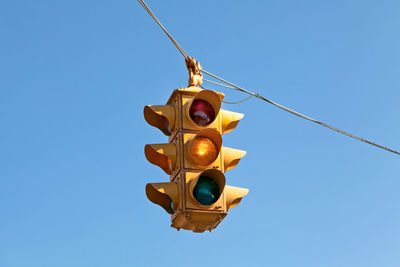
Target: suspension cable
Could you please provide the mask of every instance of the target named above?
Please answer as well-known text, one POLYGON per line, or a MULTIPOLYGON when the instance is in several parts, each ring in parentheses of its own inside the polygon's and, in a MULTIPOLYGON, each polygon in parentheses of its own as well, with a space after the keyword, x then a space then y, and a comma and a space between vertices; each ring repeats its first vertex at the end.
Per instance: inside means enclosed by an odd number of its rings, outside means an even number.
MULTIPOLYGON (((314 119, 292 110, 288 108, 270 100, 256 93, 247 90, 234 84, 219 77, 203 69, 202 68, 201 72, 214 78, 224 83, 229 85, 229 86, 221 84, 211 81, 204 79, 204 81, 208 82, 238 91, 248 94, 273 105, 281 109, 301 118, 305 119, 318 124, 327 128, 355 139, 382 149, 396 154, 400 155, 400 152, 381 145, 375 143, 342 130, 320 121, 314 119)), ((186 52, 175 40, 168 32, 143 0, 137 0, 142 6, 156 22, 162 29, 176 47, 185 58, 190 60, 194 63, 192 59, 186 52)))
MULTIPOLYGON (((253 96, 251 95, 241 100, 233 102, 228 101, 224 100, 221 100, 222 103, 231 104, 238 104, 246 101, 252 98, 253 96)), ((231 87, 221 84, 211 81, 208 81, 207 79, 208 82, 222 86, 233 89, 236 89, 232 87, 231 87)), ((201 85, 199 85, 200 88, 205 89, 207 89, 201 85)), ((206 80, 206 79, 203 78, 203 80, 206 80)))
POLYGON ((335 127, 320 121, 314 119, 297 112, 277 103, 270 100, 256 93, 251 92, 244 89, 219 77, 204 70, 201 71, 204 72, 204 73, 230 85, 236 90, 246 93, 250 95, 258 98, 273 105, 294 115, 299 117, 313 122, 330 129, 350 137, 369 144, 388 151, 396 154, 400 155, 400 152, 381 145, 377 144, 373 142, 354 135, 345 131, 339 129, 335 127))
POLYGON ((161 28, 169 38, 176 47, 185 58, 190 58, 189 56, 186 52, 175 40, 169 33, 166 29, 157 18, 147 5, 143 0, 138 0, 138 1, 142 6, 149 14, 161 28))
POLYGON ((228 104, 237 104, 242 103, 246 101, 251 99, 253 96, 251 95, 241 100, 233 102, 228 101, 224 100, 221 100, 221 102, 228 104))

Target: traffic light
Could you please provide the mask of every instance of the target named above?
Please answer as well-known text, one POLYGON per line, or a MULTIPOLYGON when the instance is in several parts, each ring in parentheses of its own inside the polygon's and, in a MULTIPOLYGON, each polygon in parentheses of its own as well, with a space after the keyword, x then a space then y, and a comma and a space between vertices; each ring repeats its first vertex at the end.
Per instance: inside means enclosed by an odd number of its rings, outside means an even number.
POLYGON ((177 229, 184 229, 198 232, 211 231, 223 220, 229 209, 235 207, 248 192, 248 189, 230 186, 226 185, 225 172, 234 168, 246 153, 245 151, 222 146, 222 135, 233 130, 245 115, 221 109, 221 101, 225 95, 211 90, 203 90, 192 86, 188 88, 174 90, 166 105, 144 106, 144 113, 145 120, 168 136, 168 143, 160 144, 145 144, 145 155, 149 162, 161 168, 166 174, 170 175, 170 182, 150 183, 146 185, 146 195, 150 201, 164 208, 171 216, 171 226, 177 229))

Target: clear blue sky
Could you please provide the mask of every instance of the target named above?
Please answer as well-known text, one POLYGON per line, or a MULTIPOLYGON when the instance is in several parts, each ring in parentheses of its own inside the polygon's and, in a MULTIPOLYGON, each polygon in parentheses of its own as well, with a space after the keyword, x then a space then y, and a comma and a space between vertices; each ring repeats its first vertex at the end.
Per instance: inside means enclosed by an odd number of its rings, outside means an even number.
MULTIPOLYGON (((143 106, 150 104, 164 104, 173 90, 187 84, 187 74, 183 58, 136 0, 108 1, 53 1, 1 0, 0 9, 0 267, 17 267, 244 266, 303 267, 400 267, 400 157, 300 119, 256 99, 237 105, 223 105, 227 109, 246 114, 236 130, 224 136, 224 145, 246 150, 248 154, 235 169, 227 173, 227 184, 249 188, 250 192, 213 233, 196 234, 171 228, 169 215, 146 199, 145 183, 167 181, 168 177, 162 170, 147 162, 143 150, 145 144, 166 142, 167 138, 158 130, 147 125, 143 117, 143 106)), ((400 2, 396 0, 282 1, 148 1, 149 5, 185 49, 209 71, 303 113, 395 149, 400 149, 400 2)), ((246 96, 222 88, 228 101, 239 100, 246 96)))

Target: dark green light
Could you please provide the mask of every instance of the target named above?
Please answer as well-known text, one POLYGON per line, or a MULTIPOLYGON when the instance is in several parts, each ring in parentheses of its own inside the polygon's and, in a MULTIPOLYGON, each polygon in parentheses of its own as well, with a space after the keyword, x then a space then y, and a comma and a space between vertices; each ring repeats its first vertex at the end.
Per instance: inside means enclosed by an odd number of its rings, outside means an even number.
POLYGON ((176 213, 175 212, 173 202, 171 198, 170 199, 170 203, 171 213, 170 214, 176 213))
POLYGON ((193 195, 198 202, 203 205, 210 205, 214 203, 218 200, 220 194, 219 193, 219 188, 216 182, 212 179, 206 176, 200 176, 193 190, 193 195))

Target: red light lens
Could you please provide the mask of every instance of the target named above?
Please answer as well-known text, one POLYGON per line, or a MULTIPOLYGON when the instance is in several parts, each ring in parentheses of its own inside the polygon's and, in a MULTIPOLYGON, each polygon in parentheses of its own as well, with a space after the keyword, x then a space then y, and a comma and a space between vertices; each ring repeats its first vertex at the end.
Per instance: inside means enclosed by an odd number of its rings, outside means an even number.
POLYGON ((190 118, 199 126, 206 126, 213 122, 215 118, 215 113, 214 109, 211 104, 206 101, 202 99, 195 99, 192 103, 190 108, 189 111, 190 118))

